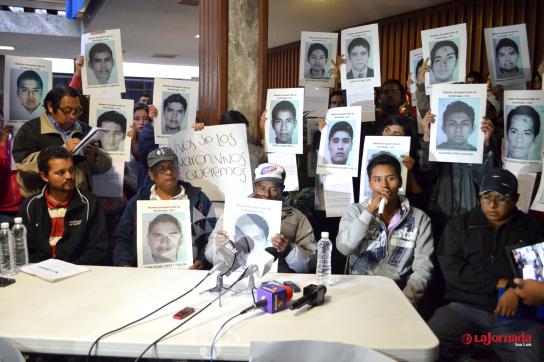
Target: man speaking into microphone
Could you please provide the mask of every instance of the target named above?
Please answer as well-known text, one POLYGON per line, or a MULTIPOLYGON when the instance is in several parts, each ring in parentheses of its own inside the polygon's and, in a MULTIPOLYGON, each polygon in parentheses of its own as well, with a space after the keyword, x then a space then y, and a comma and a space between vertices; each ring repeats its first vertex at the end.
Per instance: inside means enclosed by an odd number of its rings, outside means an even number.
POLYGON ((422 211, 411 206, 407 198, 398 195, 398 191, 402 184, 401 165, 395 157, 387 153, 379 153, 368 163, 367 170, 372 196, 359 203, 350 205, 340 222, 336 244, 339 251, 349 257, 348 262, 349 272, 353 274, 376 275, 384 276, 394 279, 414 306, 422 296, 430 278, 433 265, 431 259, 433 251, 433 241, 430 218, 422 211), (380 203, 385 204, 381 213, 380 203))

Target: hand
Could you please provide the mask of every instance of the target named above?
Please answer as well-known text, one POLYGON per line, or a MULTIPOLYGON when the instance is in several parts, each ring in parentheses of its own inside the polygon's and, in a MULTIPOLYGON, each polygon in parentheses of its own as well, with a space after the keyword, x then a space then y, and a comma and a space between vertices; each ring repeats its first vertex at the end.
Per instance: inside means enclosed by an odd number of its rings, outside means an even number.
POLYGON ((385 199, 385 204, 387 205, 391 196, 391 192, 389 189, 385 188, 380 191, 373 192, 372 198, 370 203, 366 210, 371 214, 375 214, 379 207, 379 205, 382 199, 385 199))
POLYGON ((411 171, 415 164, 415 159, 408 155, 403 155, 401 156, 403 160, 402 162, 407 169, 407 171, 411 171))
POLYGON ((538 75, 539 73, 542 78, 544 75, 544 58, 538 67, 537 69, 538 75))
POLYGON ((417 78, 417 85, 420 86, 424 86, 425 82, 425 74, 426 72, 430 72, 432 70, 430 66, 428 65, 429 59, 430 58, 426 58, 423 62, 422 66, 418 69, 417 78))
POLYGON ((86 158, 91 159, 93 159, 96 155, 98 148, 97 146, 91 143, 89 144, 83 148, 83 152, 86 158))
POLYGON ((201 260, 198 259, 193 262, 193 263, 189 268, 189 269, 200 270, 203 268, 203 264, 201 260))
POLYGON ((409 72, 409 73, 406 83, 406 90, 409 90, 412 84, 414 83, 412 79, 412 72, 409 72))
POLYGON ((229 241, 229 237, 227 231, 223 230, 220 230, 216 232, 214 240, 216 248, 218 249, 222 247, 223 245, 229 241))
POLYGON ((493 123, 489 118, 485 117, 483 117, 483 122, 482 120, 480 129, 484 134, 484 142, 486 146, 489 146, 491 137, 494 132, 495 127, 494 127, 493 123))
POLYGON ((325 128, 327 124, 325 119, 320 119, 319 122, 319 130, 320 132, 325 128))
POLYGON ((149 117, 153 118, 157 116, 158 115, 158 111, 156 107, 154 105, 150 105, 148 109, 149 117))
POLYGON ((544 305, 544 282, 539 282, 535 280, 525 280, 517 278, 513 281, 519 287, 514 289, 514 292, 521 298, 522 298, 525 304, 537 306, 544 305))
POLYGON ((78 144, 82 141, 81 140, 77 138, 72 138, 68 140, 67 140, 65 144, 66 148, 69 152, 73 152, 73 151, 77 145, 78 144))
POLYGON ((267 117, 267 110, 265 109, 262 113, 259 119, 258 139, 258 142, 262 143, 263 140, 265 136, 265 128, 267 117))
POLYGON ((130 126, 130 130, 127 132, 127 136, 132 138, 132 137, 136 136, 137 133, 133 126, 130 126))
POLYGON ((430 140, 430 125, 436 121, 436 115, 432 114, 430 109, 425 115, 422 121, 423 131, 423 141, 425 142, 429 142, 430 140))
POLYGON ((194 123, 192 126, 193 130, 196 131, 200 131, 205 127, 204 123, 194 123))
POLYGON ((81 77, 81 72, 84 65, 84 56, 82 55, 80 55, 76 58, 75 63, 75 74, 77 77, 81 77))
POLYGON ((4 146, 7 144, 9 137, 10 133, 12 136, 14 130, 13 126, 9 125, 7 126, 6 126, 2 129, 0 129, 0 146, 4 146))
POLYGON ((504 294, 500 297, 495 310, 495 315, 501 317, 513 317, 516 313, 518 309, 519 303, 518 295, 514 292, 513 287, 505 290, 504 294))
POLYGON ((271 241, 272 245, 279 253, 283 253, 285 251, 288 246, 288 242, 286 238, 281 234, 274 234, 272 237, 271 241))
POLYGON ((341 65, 346 63, 346 61, 344 57, 344 55, 338 55, 335 62, 334 60, 331 61, 332 65, 328 72, 331 77, 339 78, 340 76, 340 67, 341 65))

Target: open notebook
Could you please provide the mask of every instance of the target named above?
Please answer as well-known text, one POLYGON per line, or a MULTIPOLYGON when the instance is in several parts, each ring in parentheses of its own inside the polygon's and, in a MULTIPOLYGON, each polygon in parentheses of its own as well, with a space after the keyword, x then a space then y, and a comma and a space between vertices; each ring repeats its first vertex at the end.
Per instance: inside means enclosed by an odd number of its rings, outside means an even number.
POLYGON ((39 263, 31 264, 21 267, 21 271, 50 282, 54 282, 71 277, 90 270, 89 268, 83 266, 77 265, 56 259, 49 259, 39 263))

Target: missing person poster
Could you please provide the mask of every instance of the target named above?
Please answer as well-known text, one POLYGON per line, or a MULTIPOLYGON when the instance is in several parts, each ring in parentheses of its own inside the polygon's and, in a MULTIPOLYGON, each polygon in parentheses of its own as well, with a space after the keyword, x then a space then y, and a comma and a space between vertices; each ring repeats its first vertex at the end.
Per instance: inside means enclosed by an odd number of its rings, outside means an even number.
POLYGON ((326 175, 340 175, 357 177, 358 167, 361 124, 361 110, 359 106, 354 107, 346 107, 332 108, 328 110, 326 120, 326 127, 322 129, 318 157, 317 170, 317 174, 326 175))
POLYGON ((177 155, 180 168, 180 177, 194 186, 201 187, 211 201, 223 201, 226 194, 250 195, 253 189, 252 178, 252 173, 247 143, 247 133, 245 124, 234 124, 228 125, 207 126, 200 131, 195 131, 191 128, 180 132, 176 137, 171 137, 169 145, 177 155))
POLYGON ((252 250, 256 248, 263 249, 271 246, 271 242, 272 236, 281 232, 281 224, 282 202, 277 200, 269 200, 254 198, 240 198, 233 194, 228 196, 225 201, 225 211, 223 215, 224 221, 223 228, 228 233, 229 239, 236 243, 247 243, 244 248, 246 250, 252 250))
POLYGON ((419 70, 423 64, 423 53, 422 48, 418 48, 410 51, 409 55, 410 75, 410 91, 412 95, 412 106, 416 106, 417 100, 415 95, 417 88, 417 75, 419 70))
POLYGON ((265 128, 265 132, 266 148, 267 152, 303 154, 303 121, 304 99, 304 88, 286 88, 284 89, 268 89, 267 96, 267 112, 265 128))
POLYGON ((422 43, 423 59, 429 58, 429 64, 431 71, 426 73, 425 82, 427 95, 431 94, 431 85, 446 83, 464 82, 466 74, 466 62, 467 36, 466 23, 444 27, 426 30, 421 31, 421 39, 422 43))
POLYGON ((123 61, 120 29, 112 29, 83 34, 81 38, 81 54, 84 54, 85 64, 81 73, 83 94, 88 95, 104 95, 109 94, 118 96, 125 91, 125 83, 123 69, 123 61))
POLYGON ((299 86, 305 86, 326 87, 333 88, 335 84, 335 79, 329 72, 332 66, 332 61, 336 61, 338 36, 338 33, 314 32, 301 32, 301 42, 299 68, 299 86))
POLYGON ((522 173, 535 172, 539 172, 542 168, 542 122, 544 115, 544 93, 540 90, 528 90, 524 91, 504 91, 504 143, 503 141, 504 168, 517 175, 522 173))
POLYGON ((43 106, 43 102, 46 95, 52 88, 52 62, 47 60, 35 58, 28 58, 12 56, 5 56, 4 81, 4 107, 3 112, 6 125, 12 125, 17 131, 24 121, 39 117, 46 110, 43 106))
POLYGON ((531 69, 526 28, 525 24, 514 25, 494 28, 488 28, 484 29, 485 40, 488 65, 492 79, 493 84, 502 84, 506 90, 526 89, 526 82, 531 81, 531 69))
POLYGON ((348 29, 341 30, 341 54, 345 56, 346 63, 341 65, 340 69, 342 89, 359 88, 372 88, 376 86, 381 86, 379 34, 378 24, 372 24, 348 29))
POLYGON ((190 129, 196 120, 196 114, 198 102, 199 83, 195 81, 154 78, 153 99, 156 101, 157 115, 154 119, 155 143, 162 145, 167 145, 172 135, 176 135, 183 130, 190 129))
POLYGON ((93 127, 98 127, 100 135, 98 136, 99 142, 99 147, 108 153, 113 161, 127 162, 130 160, 131 142, 131 137, 127 134, 132 124, 132 119, 134 100, 110 98, 104 98, 96 96, 90 97, 89 112, 89 125, 93 127))
POLYGON ((407 170, 403 163, 403 156, 409 156, 411 137, 405 136, 366 136, 365 139, 361 165, 359 202, 372 195, 372 190, 369 183, 369 175, 367 175, 367 167, 369 162, 376 157, 384 154, 395 157, 399 161, 401 168, 402 185, 399 189, 398 193, 404 196, 406 192, 407 170))
POLYGON ((342 217, 350 204, 354 203, 353 185, 352 178, 334 175, 331 175, 323 177, 323 192, 326 216, 327 218, 338 217, 342 217))
POLYGON ((431 125, 430 131, 429 160, 454 163, 470 163, 481 164, 483 160, 484 140, 484 133, 479 129, 486 110, 486 84, 441 84, 433 86, 431 97, 431 110, 436 116, 436 122, 431 125))
POLYGON ((189 200, 137 200, 137 257, 138 267, 158 268, 187 267, 193 264, 193 255, 190 209, 189 200))

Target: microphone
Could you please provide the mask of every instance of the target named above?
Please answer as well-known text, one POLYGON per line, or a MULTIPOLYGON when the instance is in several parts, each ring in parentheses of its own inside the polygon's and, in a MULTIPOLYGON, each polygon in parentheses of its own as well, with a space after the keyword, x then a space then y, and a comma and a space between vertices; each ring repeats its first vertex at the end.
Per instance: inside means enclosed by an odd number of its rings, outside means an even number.
POLYGON ((386 201, 383 197, 380 202, 378 210, 378 214, 383 214, 386 203, 386 201))
POLYGON ((247 308, 242 312, 244 313, 255 308, 259 308, 267 313, 274 313, 286 309, 289 301, 292 299, 293 294, 293 290, 289 287, 285 285, 273 282, 269 282, 261 285, 257 290, 257 301, 255 305, 247 308))
POLYGON ((279 253, 276 248, 272 247, 268 247, 264 249, 274 257, 274 261, 276 261, 279 257, 279 253))
POLYGON ((327 288, 323 285, 319 285, 311 284, 303 288, 303 296, 299 298, 293 303, 289 306, 291 310, 298 309, 306 304, 309 304, 313 306, 318 306, 324 304, 324 298, 327 288))
POLYGON ((234 242, 229 240, 216 250, 217 254, 225 263, 226 267, 220 268, 222 274, 229 276, 232 271, 237 270, 241 266, 245 264, 245 255, 249 254, 254 246, 254 241, 250 238, 244 237, 234 242))

